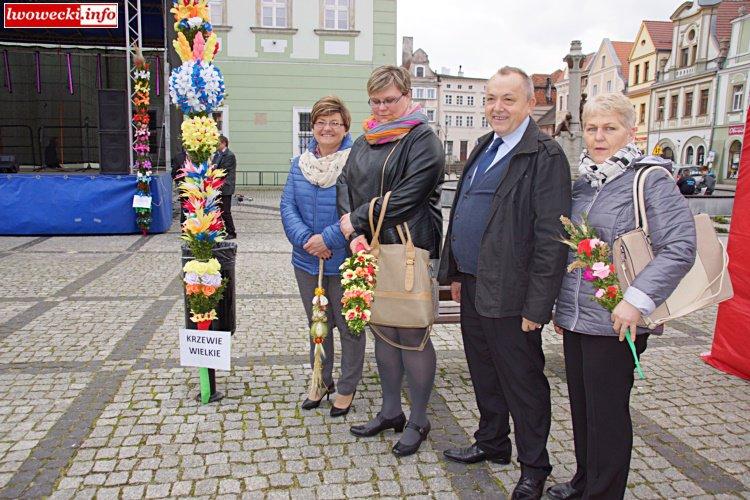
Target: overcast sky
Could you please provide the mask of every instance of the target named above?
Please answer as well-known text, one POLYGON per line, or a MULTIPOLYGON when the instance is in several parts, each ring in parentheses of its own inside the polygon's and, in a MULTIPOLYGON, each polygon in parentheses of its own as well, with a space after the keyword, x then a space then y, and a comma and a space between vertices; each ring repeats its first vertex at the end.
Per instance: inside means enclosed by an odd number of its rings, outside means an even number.
POLYGON ((601 0, 398 0, 397 28, 398 38, 398 63, 401 63, 401 42, 403 36, 413 36, 415 49, 422 48, 429 56, 431 67, 438 72, 447 66, 455 76, 459 65, 463 66, 464 76, 487 77, 503 65, 518 66, 530 73, 549 73, 563 66, 562 58, 568 53, 571 39, 582 40, 584 53, 596 51, 603 37, 615 41, 633 41, 639 28, 641 20, 667 20, 682 2, 678 0, 628 0, 624 2, 612 2, 601 0))

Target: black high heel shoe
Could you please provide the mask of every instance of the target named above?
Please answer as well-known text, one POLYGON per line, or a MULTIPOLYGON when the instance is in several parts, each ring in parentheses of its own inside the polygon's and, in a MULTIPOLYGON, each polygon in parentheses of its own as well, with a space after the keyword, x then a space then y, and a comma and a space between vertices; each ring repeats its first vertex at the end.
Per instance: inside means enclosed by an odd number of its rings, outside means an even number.
POLYGON ((349 405, 345 408, 339 408, 335 406, 335 404, 331 406, 330 413, 330 417, 339 417, 348 414, 352 406, 356 392, 356 388, 352 394, 352 399, 349 405))
POLYGON ((395 417, 388 419, 378 419, 376 423, 369 422, 365 424, 352 426, 349 432, 358 437, 372 437, 387 429, 394 429, 394 432, 398 433, 402 432, 406 423, 406 418, 403 412, 395 417))
POLYGON ((411 455, 417 452, 423 442, 427 437, 431 429, 431 425, 429 421, 425 427, 421 427, 411 422, 407 422, 406 427, 416 430, 420 436, 419 440, 415 443, 410 445, 403 445, 400 441, 395 444, 392 449, 393 454, 398 457, 403 457, 411 455))
POLYGON ((336 386, 332 385, 326 388, 326 392, 322 395, 320 399, 316 400, 312 400, 308 398, 305 399, 301 405, 302 410, 310 410, 319 407, 321 402, 324 397, 328 400, 330 400, 330 395, 335 391, 335 387, 336 386))

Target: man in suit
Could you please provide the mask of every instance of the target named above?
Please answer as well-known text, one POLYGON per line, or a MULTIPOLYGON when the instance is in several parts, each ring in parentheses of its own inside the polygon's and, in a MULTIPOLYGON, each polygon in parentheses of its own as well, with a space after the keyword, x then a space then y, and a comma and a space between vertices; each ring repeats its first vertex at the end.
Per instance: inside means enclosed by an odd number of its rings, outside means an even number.
POLYGON ((467 448, 445 450, 446 459, 464 463, 473 463, 488 460, 502 464, 510 464, 511 452, 509 414, 513 418, 521 476, 511 496, 515 499, 537 499, 542 496, 545 481, 551 470, 546 444, 551 422, 550 388, 545 376, 541 334, 542 326, 550 320, 552 307, 560 288, 568 250, 559 240, 564 233, 559 217, 570 213, 571 193, 570 167, 563 152, 555 141, 540 131, 530 116, 535 104, 533 83, 526 73, 516 68, 504 67, 487 82, 485 115, 493 131, 481 138, 470 157, 456 191, 440 267, 440 282, 451 285, 452 298, 461 303, 461 327, 465 352, 480 414, 479 427, 475 434, 475 443, 467 448))
POLYGON ((236 156, 228 149, 229 141, 225 136, 221 135, 219 139, 219 147, 213 158, 213 163, 219 168, 225 170, 226 174, 221 191, 222 214, 227 234, 226 240, 235 239, 237 235, 231 211, 232 197, 235 191, 236 173, 236 156))

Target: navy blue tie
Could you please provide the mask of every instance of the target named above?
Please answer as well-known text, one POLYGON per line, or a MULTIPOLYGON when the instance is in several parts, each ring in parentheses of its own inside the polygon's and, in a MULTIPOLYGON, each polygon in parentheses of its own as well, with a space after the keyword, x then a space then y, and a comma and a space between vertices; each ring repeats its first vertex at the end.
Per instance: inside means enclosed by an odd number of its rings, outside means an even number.
POLYGON ((501 137, 496 137, 493 141, 490 146, 482 155, 477 162, 471 183, 472 186, 476 182, 480 182, 485 172, 492 164, 499 148, 503 141, 501 137))

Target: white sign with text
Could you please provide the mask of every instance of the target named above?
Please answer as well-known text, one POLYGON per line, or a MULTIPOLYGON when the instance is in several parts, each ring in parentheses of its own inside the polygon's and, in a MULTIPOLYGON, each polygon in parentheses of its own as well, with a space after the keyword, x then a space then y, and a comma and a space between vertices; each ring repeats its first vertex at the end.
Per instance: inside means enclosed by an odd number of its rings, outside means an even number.
POLYGON ((231 370, 231 332, 206 330, 195 330, 182 328, 179 333, 180 341, 180 362, 181 366, 208 368, 227 370, 231 370))
POLYGON ((133 208, 151 208, 152 202, 152 197, 148 196, 134 195, 133 202, 133 208))

